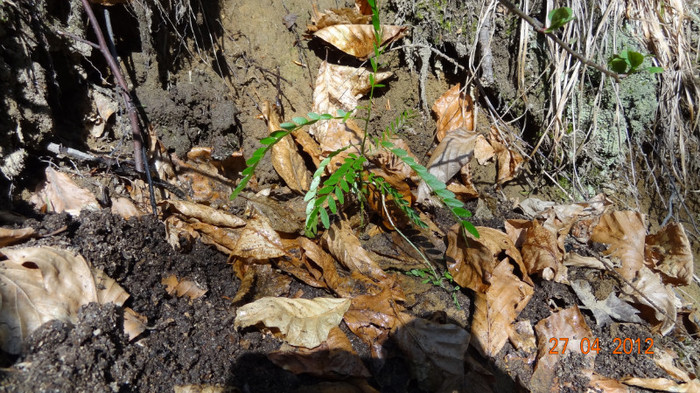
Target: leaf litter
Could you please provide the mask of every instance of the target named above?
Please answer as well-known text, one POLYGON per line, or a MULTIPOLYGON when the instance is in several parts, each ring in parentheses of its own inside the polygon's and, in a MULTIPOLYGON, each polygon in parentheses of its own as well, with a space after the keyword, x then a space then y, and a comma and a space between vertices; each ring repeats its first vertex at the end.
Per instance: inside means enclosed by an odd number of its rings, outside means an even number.
MULTIPOLYGON (((613 211, 596 198, 582 204, 520 203, 522 210, 530 219, 504 222, 506 232, 479 226, 480 238, 467 237, 455 227, 448 232, 445 256, 451 281, 469 291, 473 304, 470 326, 436 321, 412 314, 395 273, 379 266, 379 257, 366 249, 347 219, 338 221, 317 241, 293 237, 299 228, 281 229, 280 209, 266 194, 258 194, 248 202, 247 212, 239 216, 230 213, 228 197, 241 169, 242 155, 235 154, 222 160, 213 157, 211 148, 193 148, 184 160, 167 154, 155 137, 150 150, 161 154, 155 169, 184 193, 164 191, 157 198, 168 239, 174 249, 192 248, 198 239, 230 256, 228 261, 242 283, 232 303, 241 304, 248 298, 257 299, 237 308, 232 330, 254 331, 259 327, 288 343, 267 355, 271 361, 296 374, 311 374, 322 378, 355 377, 355 385, 372 390, 365 380, 373 375, 360 359, 350 337, 357 337, 368 347, 373 360, 387 363, 387 347, 391 341, 404 355, 413 377, 427 391, 457 391, 466 387, 465 364, 470 364, 469 347, 475 347, 484 359, 497 360, 509 340, 521 352, 534 352, 535 342, 538 349, 530 380, 521 382, 532 391, 553 391, 557 387, 601 387, 603 383, 620 383, 592 373, 596 356, 580 350, 584 338, 594 337, 587 318, 576 306, 558 310, 553 306, 548 316, 537 321, 519 320, 541 281, 554 281, 571 287, 598 325, 605 326, 616 322, 650 323, 665 336, 678 326, 675 323, 679 307, 673 287, 688 284, 694 268, 689 243, 682 225, 673 224, 649 236, 640 213, 613 211), (603 299, 596 299, 588 281, 570 280, 566 266, 617 273, 623 279, 616 290, 603 299), (563 362, 564 356, 551 356, 550 337, 569 337, 573 356, 582 356, 576 376, 580 381, 565 380, 553 372, 563 362), (293 296, 290 293, 294 280, 339 297, 294 298, 306 294, 300 289, 293 296), (581 256, 565 245, 598 243, 608 245, 602 255, 581 256), (261 295, 271 286, 272 297, 261 295)), ((493 127, 487 131, 475 129, 474 101, 459 85, 452 87, 433 105, 438 118, 437 143, 426 168, 445 183, 460 173, 460 179, 453 180, 452 189, 461 189, 466 198, 478 197, 468 167, 473 156, 480 166, 495 158, 498 168, 495 183, 502 184, 516 177, 524 163, 512 136, 493 127)), ((302 153, 316 166, 331 151, 359 142, 362 128, 350 121, 321 122, 286 138, 272 152, 273 167, 293 192, 301 193, 307 189, 310 171, 302 153)), ((337 109, 353 110, 369 87, 367 70, 322 62, 313 96, 313 112, 334 114, 337 109)), ((314 13, 314 26, 308 29, 338 48, 361 59, 369 54, 367 42, 374 39, 361 1, 356 8, 314 13)), ((75 214, 85 207, 98 208, 90 192, 78 187, 65 174, 47 171, 47 184, 35 198, 40 209, 75 214)), ((9 314, 7 326, 15 326, 22 318, 32 320, 31 327, 54 318, 75 321, 77 307, 86 300, 70 299, 69 311, 45 312, 51 316, 24 315, 4 303, 1 315, 9 314)), ((35 260, 17 253, 16 249, 3 249, 8 264, 15 258, 24 272, 14 279, 9 268, 2 276, 20 283, 39 271, 43 274, 46 262, 61 259, 55 256, 35 260)), ((207 299, 207 291, 172 274, 162 279, 166 293, 190 299, 207 299)), ((692 389, 698 379, 666 366, 667 371, 683 381, 684 387, 671 387, 672 381, 627 378, 621 381, 627 384, 659 389, 692 389)), ((131 192, 134 207, 125 209, 124 216, 147 210, 144 186, 136 181, 125 188, 131 192)), ((146 318, 128 308, 129 337, 133 341, 147 329, 146 318)), ((3 348, 17 354, 28 331, 4 335, 3 348)), ((110 296, 79 292, 80 298, 123 303, 128 296, 125 292, 110 296)), ((70 268, 63 262, 48 262, 62 271, 89 277, 82 263, 70 268)), ((385 44, 401 38, 406 30, 399 26, 384 29, 385 44)), ((261 105, 271 133, 280 127, 269 104, 261 105)), ((105 288, 118 288, 104 273, 89 270, 105 288)), ((430 201, 425 183, 415 190, 419 203, 430 201)), ((34 235, 18 232, 5 235, 15 243, 34 235)), ((41 295, 56 300, 60 285, 41 295)), ((388 72, 377 75, 378 83, 390 76, 388 72)), ((489 373, 475 366, 470 372, 489 373)))

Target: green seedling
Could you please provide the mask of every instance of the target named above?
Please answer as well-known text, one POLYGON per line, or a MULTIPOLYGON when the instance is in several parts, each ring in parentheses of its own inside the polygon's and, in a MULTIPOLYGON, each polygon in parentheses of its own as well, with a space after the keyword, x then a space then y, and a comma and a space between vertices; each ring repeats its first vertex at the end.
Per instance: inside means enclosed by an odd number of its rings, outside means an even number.
POLYGON ((562 27, 567 23, 575 19, 573 15, 573 10, 568 7, 563 7, 552 10, 548 15, 548 17, 550 24, 548 28, 543 31, 546 33, 551 33, 556 30, 562 27))
POLYGON ((610 57, 608 61, 609 69, 619 74, 632 74, 646 70, 650 73, 659 73, 665 70, 661 67, 655 67, 655 66, 644 68, 640 68, 642 65, 646 57, 654 57, 650 55, 644 55, 638 52, 629 50, 624 50, 619 53, 617 53, 610 57))

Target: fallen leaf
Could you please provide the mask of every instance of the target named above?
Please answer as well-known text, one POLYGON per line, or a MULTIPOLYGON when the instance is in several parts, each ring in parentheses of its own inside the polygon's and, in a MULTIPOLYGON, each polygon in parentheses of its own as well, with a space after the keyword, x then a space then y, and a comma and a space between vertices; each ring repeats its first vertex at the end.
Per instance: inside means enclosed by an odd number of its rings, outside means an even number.
POLYGON ((436 137, 439 142, 444 138, 446 134, 453 130, 459 129, 463 129, 467 131, 474 131, 474 107, 472 97, 460 88, 461 84, 458 84, 449 89, 441 96, 436 100, 432 107, 432 111, 436 114, 437 120, 437 130, 436 137))
POLYGON ((527 269, 528 274, 540 274, 544 279, 559 282, 566 282, 566 267, 562 264, 563 256, 563 252, 559 248, 556 235, 545 228, 537 222, 537 220, 533 220, 530 227, 526 231, 525 239, 522 245, 521 252, 523 261, 527 269))
MULTIPOLYGON (((477 134, 471 131, 464 129, 458 129, 449 133, 440 143, 435 149, 431 157, 426 166, 429 172, 445 183, 455 175, 463 166, 468 164, 473 154, 477 134)), ((429 199, 431 191, 425 181, 421 181, 418 188, 417 201, 421 203, 436 204, 429 199)))
POLYGON ((80 187, 67 175, 57 171, 50 166, 45 169, 46 180, 38 187, 37 191, 29 200, 42 212, 46 211, 59 213, 64 211, 73 216, 78 216, 83 209, 92 210, 99 210, 99 204, 93 194, 89 191, 80 187))
POLYGON ((104 132, 104 130, 109 118, 118 110, 118 103, 114 100, 101 92, 99 88, 91 91, 94 107, 97 113, 94 119, 92 128, 90 131, 90 135, 94 138, 98 138, 102 136, 104 132))
POLYGON ((267 356, 273 363, 287 371, 297 374, 308 374, 320 377, 332 378, 359 377, 368 379, 371 375, 343 331, 334 326, 330 331, 326 340, 317 347, 312 349, 288 347, 269 353, 267 356))
POLYGON ((508 147, 513 142, 507 140, 499 130, 494 126, 492 126, 489 135, 488 139, 493 148, 497 158, 498 168, 497 183, 502 184, 512 179, 516 176, 524 162, 524 160, 520 153, 513 149, 508 147))
MULTIPOLYGON (((524 320, 513 323, 509 333, 509 340, 517 350, 525 352, 525 353, 534 355, 537 350, 536 338, 532 325, 529 320, 524 320)), ((530 359, 534 361, 534 356, 530 359)))
POLYGON ((166 286, 166 292, 170 295, 174 294, 178 297, 182 297, 185 296, 192 300, 199 298, 205 294, 206 294, 207 290, 203 289, 193 281, 189 280, 179 280, 175 275, 171 275, 161 280, 161 283, 166 286))
POLYGON ((490 277, 491 285, 483 292, 475 292, 474 313, 471 330, 474 340, 474 345, 482 355, 490 358, 495 356, 502 348, 513 331, 513 323, 532 297, 534 290, 533 285, 523 282, 513 274, 513 267, 507 258, 501 261, 493 270, 490 277))
POLYGON ((495 155, 495 151, 491 145, 482 134, 478 134, 474 150, 474 156, 477 160, 480 165, 485 165, 495 155))
POLYGON ((237 241, 231 252, 234 255, 243 258, 252 258, 260 260, 279 257, 285 255, 284 249, 279 235, 272 228, 267 218, 253 207, 251 216, 241 231, 240 236, 237 241))
POLYGON ((617 258, 621 263, 621 267, 615 270, 626 280, 632 281, 644 265, 644 251, 646 231, 644 225, 644 217, 640 212, 626 211, 616 211, 601 216, 598 224, 594 227, 591 240, 596 242, 608 244, 608 248, 604 254, 617 258))
MULTIPOLYGON (((405 213, 396 205, 394 197, 380 191, 372 184, 367 184, 365 189, 368 207, 382 218, 382 223, 385 228, 392 230, 395 226, 399 228, 405 228, 410 222, 405 213)), ((410 207, 414 199, 409 186, 404 179, 391 174, 379 168, 372 168, 369 173, 382 178, 400 194, 410 207)), ((364 180, 368 178, 369 174, 366 172, 363 173, 364 180)))
POLYGON ((246 225, 246 221, 229 213, 202 204, 179 200, 168 200, 161 203, 165 207, 180 214, 186 218, 195 218, 199 221, 208 224, 231 228, 241 227, 246 225))
POLYGON ((244 305, 237 310, 234 328, 240 328, 262 323, 268 328, 278 328, 285 341, 291 345, 309 348, 315 348, 327 339, 330 330, 338 325, 351 304, 350 299, 327 298, 303 299, 293 299, 273 297, 264 297, 251 303, 244 305))
POLYGON ((35 247, 31 248, 3 248, 0 253, 6 256, 8 260, 0 261, 0 293, 3 307, 0 311, 0 338, 3 350, 13 354, 20 353, 22 342, 31 332, 47 321, 58 319, 65 322, 77 322, 77 312, 80 307, 91 302, 104 303, 112 302, 121 306, 129 296, 118 284, 103 272, 94 268, 81 256, 69 251, 47 247, 35 247))
POLYGON ((226 208, 230 202, 229 197, 236 185, 232 179, 236 175, 243 157, 240 153, 235 153, 223 160, 219 160, 212 157, 212 148, 206 147, 194 147, 187 154, 187 158, 185 162, 171 154, 171 159, 177 170, 177 186, 188 193, 189 199, 195 203, 201 203, 216 208, 226 208))
POLYGON ((277 200, 269 196, 260 193, 247 196, 248 202, 270 220, 270 224, 275 231, 292 234, 293 233, 304 234, 306 215, 305 209, 307 203, 300 197, 295 197, 283 200, 277 200))
POLYGON ((341 24, 366 24, 371 22, 371 14, 364 14, 360 12, 355 8, 351 8, 331 9, 321 13, 317 11, 314 3, 314 14, 312 18, 313 25, 307 25, 307 32, 315 32, 326 27, 341 24))
POLYGON ((36 236, 36 233, 32 227, 26 227, 28 228, 14 229, 0 228, 0 247, 3 247, 23 242, 23 241, 36 236))
POLYGON ((234 387, 200 384, 198 385, 174 385, 173 388, 174 393, 236 393, 240 391, 234 387))
POLYGON ((359 240, 350 226, 347 220, 341 220, 333 223, 329 229, 324 234, 322 239, 326 247, 331 254, 350 271, 357 271, 367 276, 380 280, 386 278, 386 274, 372 258, 369 252, 363 248, 359 240))
MULTIPOLYGON (((374 53, 375 37, 375 31, 373 26, 368 24, 336 24, 334 25, 325 27, 315 32, 315 36, 327 42, 346 53, 356 57, 361 60, 367 59, 370 55, 374 53)), ((382 25, 381 28, 381 46, 385 46, 405 36, 407 26, 382 25)))
POLYGON ((599 301, 592 292, 592 286, 586 281, 578 280, 571 282, 571 286, 574 291, 585 307, 592 312, 598 326, 604 326, 612 323, 612 319, 621 322, 626 322, 641 323, 643 322, 637 314, 639 311, 629 304, 619 299, 612 291, 605 300, 599 301))
POLYGON ((678 223, 671 223, 660 229, 658 233, 654 235, 647 235, 645 241, 645 261, 653 270, 661 272, 666 283, 677 285, 688 285, 692 282, 693 272, 694 272, 693 255, 688 238, 682 225, 678 223))
POLYGON ((700 393, 700 380, 696 379, 682 383, 678 383, 666 378, 642 378, 628 377, 621 380, 622 383, 632 386, 658 391, 678 393, 700 393))
POLYGON ((587 393, 629 393, 630 391, 628 387, 624 385, 618 380, 602 376, 594 372, 591 377, 588 388, 587 393))
POLYGON ((378 294, 374 295, 359 295, 353 298, 351 307, 344 316, 344 320, 350 330, 369 346, 373 358, 380 359, 384 357, 382 352, 384 344, 389 337, 390 332, 395 328, 402 326, 402 319, 407 321, 413 318, 411 315, 403 312, 404 308, 395 302, 401 299, 394 299, 392 288, 386 287, 378 294))
MULTIPOLYGON (((271 147, 271 160, 274 168, 290 189, 295 192, 302 194, 308 191, 311 181, 311 174, 306 167, 304 160, 299 153, 295 144, 291 136, 287 135, 271 147)), ((279 114, 272 107, 267 101, 260 104, 263 116, 266 120, 270 133, 280 130, 279 114)))
POLYGON ((124 310, 124 324, 123 329, 125 334, 129 337, 129 341, 132 341, 147 329, 147 318, 143 315, 136 312, 132 309, 127 306, 124 310))
POLYGON ((459 326, 450 323, 441 324, 420 318, 413 318, 394 330, 392 338, 404 355, 404 359, 410 362, 412 374, 424 391, 445 392, 460 391, 463 384, 465 353, 468 348, 470 340, 470 334, 459 326))
POLYGON ((134 203, 134 202, 127 198, 120 197, 118 198, 111 198, 111 211, 113 215, 117 215, 125 219, 128 219, 132 217, 139 217, 145 215, 134 203))
POLYGON ((601 270, 605 270, 606 268, 603 262, 596 258, 592 257, 586 257, 573 253, 569 253, 564 262, 565 266, 584 267, 601 270))
POLYGON ((628 285, 623 285, 622 290, 624 294, 620 297, 637 303, 651 307, 654 311, 654 315, 648 315, 642 314, 642 317, 653 324, 655 329, 659 331, 662 335, 666 335, 673 330, 677 316, 677 309, 681 306, 679 301, 669 285, 664 285, 660 276, 644 265, 637 273, 635 280, 631 282, 633 289, 628 285))
POLYGON ((531 378, 529 387, 532 392, 539 393, 558 391, 562 384, 561 377, 571 378, 571 375, 562 375, 557 373, 560 363, 569 361, 573 355, 582 356, 582 360, 571 364, 580 365, 576 368, 567 370, 569 374, 574 373, 579 377, 589 381, 593 371, 597 351, 591 350, 595 337, 587 325, 583 316, 577 307, 575 306, 555 313, 537 323, 535 327, 538 341, 538 358, 531 378))
POLYGON ((689 382, 693 379, 688 371, 681 369, 674 364, 674 360, 679 358, 677 353, 669 349, 663 348, 655 348, 653 359, 656 365, 658 366, 674 378, 685 382, 689 382))
MULTIPOLYGON (((506 234, 495 229, 486 227, 476 227, 480 235, 479 240, 468 234, 468 244, 461 232, 460 225, 458 224, 450 228, 448 235, 448 247, 445 254, 448 269, 456 283, 463 287, 471 289, 476 292, 485 293, 492 284, 493 271, 500 262, 499 256, 504 253, 511 259, 523 274, 527 271, 520 253, 506 234)), ((533 284, 529 276, 525 275, 521 279, 532 286, 533 284)))

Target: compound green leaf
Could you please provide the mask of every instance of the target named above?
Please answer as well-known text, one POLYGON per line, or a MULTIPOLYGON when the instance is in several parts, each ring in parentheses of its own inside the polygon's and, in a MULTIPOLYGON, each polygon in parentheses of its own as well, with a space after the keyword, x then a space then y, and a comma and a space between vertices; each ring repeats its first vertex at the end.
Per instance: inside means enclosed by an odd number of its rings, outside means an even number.
POLYGON ((302 117, 294 117, 293 119, 292 117, 292 122, 293 122, 300 126, 306 125, 308 122, 308 120, 306 118, 302 117))
POLYGON ((337 214, 337 208, 336 203, 333 197, 331 196, 327 198, 329 209, 333 214, 337 214))
POLYGON ((288 122, 287 122, 280 124, 280 126, 283 129, 290 131, 296 128, 297 127, 296 124, 288 122))
POLYGON ((329 228, 330 224, 329 216, 325 208, 321 207, 319 211, 320 215, 320 218, 323 225, 326 229, 329 228))
POLYGON ((344 196, 343 191, 340 186, 335 188, 335 193, 339 203, 342 204, 344 204, 344 196))

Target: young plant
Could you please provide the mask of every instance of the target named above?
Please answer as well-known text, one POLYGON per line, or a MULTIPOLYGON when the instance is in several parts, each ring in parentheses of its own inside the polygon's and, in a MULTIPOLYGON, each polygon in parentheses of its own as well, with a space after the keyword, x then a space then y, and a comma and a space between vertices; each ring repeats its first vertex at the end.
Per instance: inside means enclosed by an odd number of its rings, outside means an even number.
POLYGON ((445 271, 441 277, 429 269, 412 269, 404 273, 407 275, 420 278, 421 278, 423 284, 431 283, 434 286, 440 287, 446 290, 449 290, 445 285, 445 281, 451 285, 452 289, 448 291, 451 295, 453 302, 458 310, 461 310, 461 307, 456 296, 461 287, 455 283, 451 274, 449 271, 445 271))
POLYGON ((632 74, 646 70, 650 73, 659 73, 664 71, 663 67, 656 67, 654 66, 643 69, 638 68, 643 64, 645 57, 654 57, 651 55, 644 55, 638 52, 629 50, 624 50, 619 53, 615 53, 609 58, 608 63, 611 70, 619 74, 632 74))
POLYGON ((562 27, 567 23, 573 20, 574 18, 572 9, 568 7, 562 7, 553 10, 548 14, 548 18, 550 22, 550 26, 543 31, 546 33, 551 33, 556 30, 562 27))
MULTIPOLYGON (((388 199, 394 203, 406 216, 411 222, 420 227, 427 227, 418 214, 393 186, 385 179, 368 171, 367 164, 376 152, 368 144, 375 88, 385 87, 376 81, 379 65, 379 58, 383 52, 381 45, 381 26, 376 0, 367 0, 373 11, 372 22, 374 30, 374 56, 369 59, 372 69, 369 75, 370 89, 366 117, 359 119, 364 121, 364 133, 360 146, 347 146, 330 153, 319 165, 312 177, 310 188, 304 199, 307 203, 306 213, 305 234, 309 237, 317 236, 319 221, 325 229, 330 228, 331 214, 337 214, 348 199, 348 195, 354 195, 363 209, 369 190, 373 189, 380 193, 383 202, 388 199), (322 182, 326 170, 332 159, 351 147, 357 148, 354 152, 347 154, 342 163, 333 173, 322 182)), ((476 229, 467 219, 472 215, 447 187, 423 166, 417 163, 406 151, 395 146, 389 139, 412 117, 412 111, 404 111, 382 134, 381 139, 375 139, 376 148, 386 149, 404 162, 419 175, 460 222, 465 230, 478 237, 476 229)), ((246 162, 247 167, 242 173, 244 177, 232 194, 231 199, 235 198, 250 180, 259 162, 275 143, 300 128, 321 121, 337 120, 346 121, 353 113, 339 110, 338 115, 309 113, 308 118, 296 117, 290 122, 280 124, 281 130, 276 131, 260 141, 263 146, 254 152, 246 162)))

